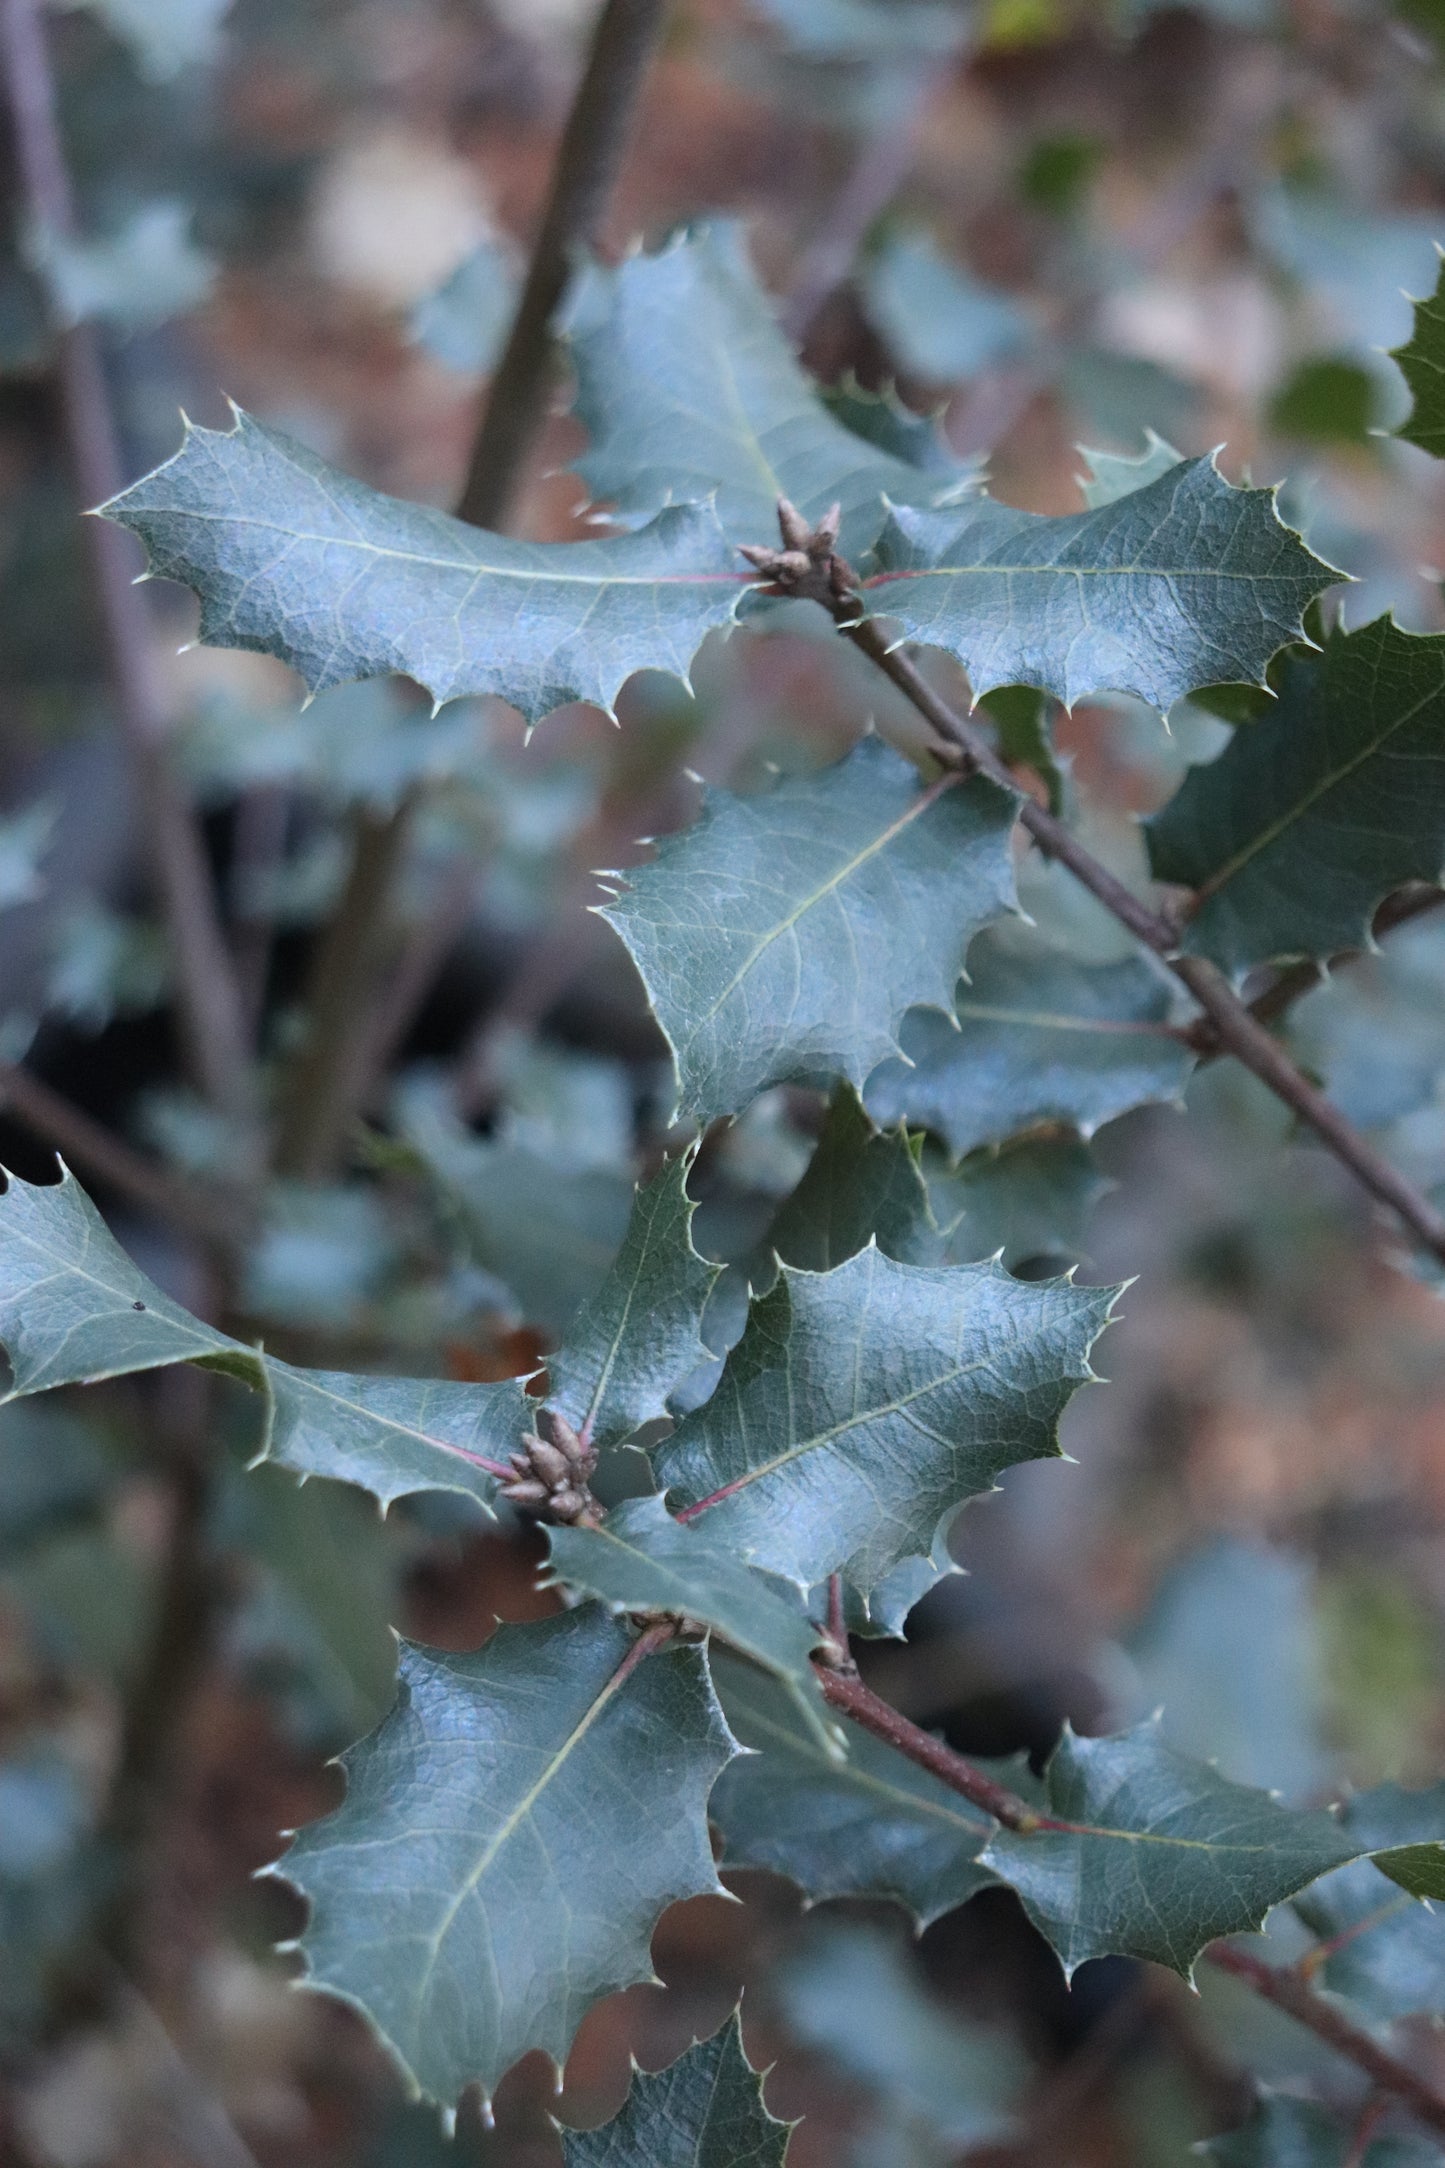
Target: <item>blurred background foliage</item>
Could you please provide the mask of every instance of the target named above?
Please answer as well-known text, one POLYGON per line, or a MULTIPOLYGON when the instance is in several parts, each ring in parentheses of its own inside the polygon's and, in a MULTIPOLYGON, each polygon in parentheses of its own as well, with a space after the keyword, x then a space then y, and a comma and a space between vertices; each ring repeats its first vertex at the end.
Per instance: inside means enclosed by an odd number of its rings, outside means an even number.
MULTIPOLYGON (((406 817, 394 905, 365 992, 378 996, 360 1123, 323 1174, 258 1181, 176 1060, 166 941, 148 906, 135 802, 116 737, 35 281, 100 327, 129 472, 173 450, 179 409, 224 426, 227 395, 383 489, 445 505, 455 498, 593 12, 588 0, 84 0, 50 27, 83 240, 9 221, 0 284, 0 1137, 7 1165, 48 1179, 52 1156, 13 1092, 16 1064, 217 1200, 244 1261, 232 1299, 247 1331, 299 1361, 486 1380, 531 1370, 603 1271, 667 1131, 667 1055, 589 876, 692 817, 696 775, 737 788, 842 754, 866 717, 911 742, 850 651, 786 612, 766 637, 708 647, 691 697, 662 679, 633 680, 620 719, 568 709, 524 749, 516 715, 477 701, 429 717, 395 684, 340 689, 305 707, 276 663, 193 648, 189 599, 155 589, 153 623, 178 762, 201 810, 263 1059, 284 1065, 358 841, 406 817)), ((941 457, 989 460, 995 494, 1038 511, 1077 507, 1078 442, 1138 456, 1150 431, 1272 483, 1316 550, 1355 576, 1345 615, 1444 626, 1445 469, 1382 431, 1406 406, 1391 362, 1445 238, 1445 14, 1434 0, 1114 0, 678 0, 607 225, 612 252, 707 216, 736 220, 807 361, 857 428, 912 435, 934 415, 941 457)), ((188 1374, 0 1412, 0 2149, 73 2168, 386 2168, 556 2161, 546 2072, 527 2063, 448 2141, 345 2007, 288 1989, 295 1900, 256 1871, 337 1793, 326 1758, 378 1719, 392 1691, 392 1626, 458 1648, 540 1608, 526 1533, 482 1531, 459 1498, 409 1500, 385 1522, 344 1487, 240 1476, 255 1443, 253 1406, 188 1374), (101 1997, 78 1957, 121 1907, 131 1959, 101 1997), (158 1647, 170 1651, 166 1736, 145 1759, 158 1647), (202 1441, 207 1469, 177 1490, 175 1440, 202 1441)), ((866 1668, 897 1706, 971 1752, 1046 1751, 1064 1718, 1093 1729, 1163 1706, 1178 1743, 1290 1798, 1438 1777, 1445 1752, 1445 1311, 1368 1226, 1358 1198, 1246 1076, 1204 1066, 1184 1096, 1078 1135, 1036 1133, 1037 1191, 999 1180, 999 1155, 925 1150, 939 1218, 1021 1270, 1139 1278, 1106 1352, 1113 1385, 1069 1411, 1070 1467, 1022 1467, 959 1525, 961 1564, 866 1668)), ((786 1883, 740 1875, 741 1903, 677 1907, 657 1938, 662 1979, 592 2013, 568 2069, 563 2113, 591 2123, 619 2105, 630 2051, 654 2066, 718 2023, 739 1987, 775 2114, 807 2114, 791 2167, 924 2168, 961 2158, 1166 2164, 1246 2111, 1245 2067, 1282 2086, 1308 2076, 1348 2118, 1351 2080, 1304 2035, 1217 1979, 1199 2002, 1117 1960, 1085 1967, 1069 1992, 1008 1893, 992 1890, 911 1944, 888 1907, 801 1906, 786 1883)), ((1427 1187, 1445 1182, 1445 922, 1405 925, 1294 1011, 1294 1048, 1427 1187)), ((1057 714, 995 713, 1111 863, 1144 880, 1137 820, 1250 717, 1096 704, 1057 714)), ((781 1091, 705 1142, 695 1177, 702 1247, 731 1262, 709 1321, 720 1352, 823 1119, 813 1095, 781 1091)), ((1428 2043, 1445 1999, 1445 1928, 1414 1912, 1388 1965, 1365 1939, 1331 1986, 1428 2043)), ((170 1220, 83 1168, 126 1244, 163 1285, 205 1310, 205 1259, 170 1220)), ((539 539, 586 531, 564 388, 513 523, 539 539)), ((1336 1876, 1274 1925, 1286 1951, 1369 1910, 1368 1866, 1336 1876)), ((1035 869, 1028 906, 1049 932, 1097 961, 1119 954, 1115 932, 1035 869)))

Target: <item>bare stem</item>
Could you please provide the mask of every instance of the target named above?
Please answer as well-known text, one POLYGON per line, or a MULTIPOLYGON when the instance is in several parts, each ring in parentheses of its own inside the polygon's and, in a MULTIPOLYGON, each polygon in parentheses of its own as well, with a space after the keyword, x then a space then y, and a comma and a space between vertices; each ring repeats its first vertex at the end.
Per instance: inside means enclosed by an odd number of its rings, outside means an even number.
MULTIPOLYGON (((218 1109, 249 1124, 254 1111, 254 1088, 242 1000, 221 926, 201 831, 169 765, 164 748, 166 709, 144 603, 133 583, 139 568, 132 539, 112 522, 95 519, 86 526, 118 717, 133 772, 137 805, 147 828, 152 875, 163 907, 176 964, 180 1021, 189 1063, 204 1093, 218 1109)), ((0 0, 0 54, 26 220, 43 239, 70 239, 77 231, 75 206, 60 133, 53 76, 40 17, 40 0, 0 0)), ((92 507, 117 493, 124 481, 98 337, 93 325, 56 322, 56 366, 72 468, 82 501, 92 507)))
POLYGON ((605 0, 594 30, 591 48, 558 149, 551 189, 508 340, 492 379, 487 406, 458 509, 462 518, 493 529, 503 524, 526 458, 544 414, 552 383, 552 320, 565 289, 575 252, 594 238, 625 148, 637 97, 663 23, 666 0, 605 0))
POLYGON ((875 1693, 855 1674, 815 1663, 814 1668, 825 1700, 861 1727, 929 1771, 966 1800, 1006 1827, 1027 1834, 1051 1825, 1026 1803, 956 1752, 916 1726, 875 1693))
MULTIPOLYGON (((1206 958, 1179 953, 1179 932, 1172 920, 1144 903, 1094 857, 1071 830, 1032 798, 1024 797, 1018 818, 1046 854, 1058 860, 1189 989, 1213 1028, 1219 1050, 1234 1055, 1295 1112, 1374 1197, 1391 1207, 1426 1248, 1445 1261, 1445 1217, 1391 1165, 1306 1078, 1265 1026, 1234 993, 1223 974, 1206 958)), ((1016 788, 1006 764, 974 727, 937 693, 902 651, 890 649, 875 620, 858 617, 853 576, 842 566, 831 604, 834 615, 847 636, 887 674, 938 733, 946 756, 1008 788, 1016 788)))

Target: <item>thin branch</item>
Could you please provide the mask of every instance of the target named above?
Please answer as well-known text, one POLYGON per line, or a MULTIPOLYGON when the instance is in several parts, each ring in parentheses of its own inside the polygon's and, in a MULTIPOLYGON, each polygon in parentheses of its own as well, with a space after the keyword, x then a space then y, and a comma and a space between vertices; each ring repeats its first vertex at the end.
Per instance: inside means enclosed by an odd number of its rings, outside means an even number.
POLYGON ((575 252, 594 239, 625 149, 636 103, 666 13, 666 0, 605 0, 596 24, 586 65, 560 142, 549 197, 508 341, 492 378, 487 405, 458 509, 460 517, 491 529, 502 525, 551 393, 553 349, 552 322, 571 272, 575 252))
MULTIPOLYGON (((1020 804, 1019 819, 1045 853, 1056 859, 1189 989, 1215 1030, 1219 1050, 1234 1055, 1278 1096, 1379 1201, 1391 1207, 1426 1248, 1445 1261, 1445 1217, 1386 1160, 1305 1076, 1267 1029, 1235 994, 1221 971, 1205 958, 1179 953, 1179 930, 1171 919, 1140 900, 1056 817, 1027 795, 1020 804)), ((875 620, 859 615, 856 575, 837 558, 830 559, 826 579, 799 589, 826 603, 844 634, 890 678, 939 734, 941 756, 971 773, 981 773, 1012 792, 1017 787, 1007 765, 979 732, 934 690, 901 649, 891 649, 875 620)))
POLYGON ((1285 2012, 1369 2076, 1376 2086, 1398 2099, 1432 2130, 1445 2135, 1445 2099, 1418 2073, 1378 2044, 1370 2034, 1352 2024, 1334 2003, 1316 1993, 1292 1967, 1274 1967, 1232 1943, 1213 1944, 1206 1954, 1209 1961, 1285 2012))
POLYGON ((227 1234, 213 1200, 205 1197, 158 1162, 147 1158, 26 1069, 0 1062, 0 1111, 9 1113, 61 1155, 161 1219, 210 1248, 224 1246, 227 1234))
MULTIPOLYGON (((135 781, 136 802, 148 832, 150 861, 176 962, 180 1022, 190 1065, 208 1100, 231 1117, 249 1123, 254 1111, 254 1091, 243 1005, 220 923, 205 848, 198 824, 170 769, 165 750, 166 707, 144 603, 134 585, 137 565, 132 539, 112 522, 94 518, 86 526, 119 721, 135 781)), ((26 219, 40 239, 66 241, 77 233, 76 211, 60 133, 54 83, 40 15, 40 0, 0 0, 0 58, 26 219)), ((83 503, 92 507, 117 494, 124 480, 98 336, 93 324, 56 322, 56 367, 72 467, 83 503)))
MULTIPOLYGON (((1204 1954, 1209 1962, 1240 1980, 1316 2034, 1433 2129, 1445 2134, 1445 2098, 1414 2070, 1379 2046, 1372 2036, 1351 2024, 1330 2001, 1316 1993, 1295 1967, 1277 1968, 1230 1943, 1212 1943, 1204 1954)), ((965 1758, 893 1710, 855 1676, 815 1663, 815 1674, 825 1698, 843 1714, 929 1772, 1002 1825, 1025 1835, 1075 1826, 1038 1814, 1023 1798, 997 1783, 965 1758)))

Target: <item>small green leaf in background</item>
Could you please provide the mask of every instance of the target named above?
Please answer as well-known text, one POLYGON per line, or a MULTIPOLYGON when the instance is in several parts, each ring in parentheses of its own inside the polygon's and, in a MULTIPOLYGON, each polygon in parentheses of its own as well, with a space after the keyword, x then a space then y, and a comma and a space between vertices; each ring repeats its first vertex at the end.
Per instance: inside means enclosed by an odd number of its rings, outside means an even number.
POLYGON ((131 332, 149 329, 200 306, 207 299, 218 271, 215 259, 192 240, 192 209, 184 202, 163 199, 139 207, 116 233, 104 239, 81 241, 40 233, 32 238, 29 254, 50 296, 55 319, 66 328, 97 319, 131 332))
POLYGON ((146 544, 151 572, 191 587, 201 600, 201 641, 273 654, 296 669, 312 692, 352 680, 401 672, 424 686, 438 703, 470 694, 492 693, 516 707, 531 725, 569 701, 590 701, 610 712, 622 683, 639 669, 660 670, 685 680, 705 632, 730 624, 746 585, 710 506, 674 505, 637 533, 577 542, 531 543, 496 536, 430 507, 383 496, 238 410, 230 433, 191 427, 178 454, 103 507, 146 544))
POLYGON ((1366 945, 1371 916, 1385 895, 1412 879, 1438 882, 1445 859, 1445 635, 1412 635, 1384 617, 1351 633, 1334 627, 1320 652, 1290 655, 1279 672, 1278 699, 1267 716, 1238 731, 1215 761, 1190 770, 1173 799, 1145 825, 1154 876, 1195 890, 1198 899, 1185 925, 1184 946, 1239 976, 1255 963, 1299 956, 1318 958, 1366 945))
POLYGON ((952 1167, 943 1151, 925 1146, 922 1166, 947 1263, 976 1262, 1000 1253, 1010 1271, 1038 1258, 1079 1260, 1084 1254, 1087 1227, 1095 1204, 1112 1186, 1087 1146, 1076 1135, 1033 1133, 976 1152, 952 1167))
POLYGON ((828 1272, 876 1239, 883 1252, 903 1262, 930 1263, 939 1261, 940 1243, 916 1149, 902 1129, 878 1132, 865 1113, 855 1091, 846 1083, 835 1088, 812 1158, 800 1183, 779 1209, 766 1240, 781 1262, 812 1272, 828 1272))
POLYGON ((681 2059, 656 2075, 636 2071, 624 2109, 609 2123, 593 2131, 562 2130, 564 2168, 782 2168, 791 2126, 772 2117, 763 2103, 761 2079, 746 2060, 737 2012, 712 2039, 695 2044, 681 2059))
POLYGON ((1000 685, 1029 685, 1072 705, 1104 692, 1131 693, 1162 711, 1195 689, 1221 682, 1261 683, 1267 664, 1282 644, 1301 638, 1306 605, 1338 578, 1277 518, 1272 491, 1231 487, 1207 458, 1185 461, 1129 494, 1077 515, 1051 516, 1024 512, 980 496, 952 510, 893 510, 876 547, 877 570, 862 585, 869 612, 897 624, 908 638, 952 652, 968 672, 976 698, 1000 685))
POLYGON ((1066 798, 1066 766, 1059 763, 1054 747, 1051 726, 1056 704, 1046 695, 1026 686, 1001 686, 984 695, 978 704, 994 722, 1000 754, 1007 763, 1030 766, 1047 787, 1049 810, 1058 818, 1064 814, 1066 798))
POLYGON ((1118 1289, 1017 1282, 993 1264, 936 1269, 900 1264, 870 1247, 826 1275, 783 1269, 773 1290, 756 1303, 712 1399, 684 1420, 654 1456, 658 1479, 678 1510, 692 1506, 708 1532, 758 1566, 808 1587, 839 1570, 865 1595, 906 1560, 929 1556, 964 1499, 992 1487, 1005 1466, 1058 1453, 1057 1422, 1079 1381, 1091 1375, 1088 1353, 1108 1320, 1118 1289))
MULTIPOLYGON (((776 1680, 722 1651, 712 1658, 714 1679, 730 1729, 742 1747, 752 1750, 729 1763, 714 1788, 709 1813, 722 1838, 722 1866, 763 1869, 794 1881, 810 1902, 850 1896, 893 1899, 910 1913, 921 1930, 995 1880, 977 1858, 994 1825, 938 1779, 858 1727, 850 1727, 846 1760, 832 1756, 812 1728, 802 1723, 794 1701, 776 1680)), ((1016 1785, 1020 1773, 1010 1765, 1003 1780, 1016 1785)))
POLYGON ((51 799, 37 801, 0 819, 0 911, 34 901, 45 892, 45 880, 40 866, 48 853, 60 806, 51 799))
POLYGON ((1429 1842, 1399 1846, 1373 1855, 1375 1865, 1402 1889, 1419 1899, 1445 1900, 1445 1838, 1429 1842))
POLYGON ((1031 928, 1004 926, 982 934, 969 951, 968 976, 956 995, 957 1026, 935 1011, 921 1009, 905 1021, 901 1037, 907 1061, 891 1061, 870 1077, 864 1100, 880 1125, 903 1121, 932 1130, 958 1156, 1040 1125, 1063 1124, 1085 1136, 1138 1104, 1178 1101, 1196 1056, 1167 1029, 1172 997, 1164 974, 1141 958, 1090 966, 1049 945, 1031 928))
POLYGON ((844 1750, 840 1727, 827 1713, 810 1656, 823 1636, 782 1584, 772 1584, 733 1553, 711 1541, 706 1526, 691 1527, 672 1518, 662 1497, 631 1498, 614 1507, 599 1527, 550 1527, 547 1531, 552 1579, 600 1600, 617 1613, 657 1613, 697 1620, 783 1682, 803 1719, 827 1752, 837 1756, 844 1750))
POLYGON ((1359 1852, 1333 1819, 1322 1813, 1288 1811, 1267 1794, 1234 1783, 1165 1744, 1154 1720, 1118 1736, 1085 1740, 1067 1728, 1045 1771, 1046 1812, 1071 1826, 1022 1834, 1000 1829, 983 1853, 983 1862, 1017 1891, 1029 1916, 1057 1951, 1068 1975, 1090 1958, 1114 1955, 1151 1959, 1189 1978, 1201 1949, 1217 1937, 1259 1928, 1270 1909, 1359 1852))
POLYGON ((384 1724, 343 1757, 349 1790, 340 1810, 301 1832, 276 1870, 304 1891, 312 1911, 303 1942, 313 1981, 355 2003, 371 2018, 422 2091, 447 2104, 474 2081, 489 2095, 505 2072, 528 2049, 541 2048, 560 2064, 584 2013, 601 1995, 651 1977, 650 1934, 668 1903, 716 1888, 704 1811, 713 1780, 734 1752, 698 1646, 673 1645, 628 1668, 634 1635, 597 1605, 529 1626, 505 1626, 475 1655, 446 1655, 403 1645, 399 1699, 384 1724))
POLYGON ((578 379, 577 411, 591 442, 576 466, 595 499, 606 502, 625 525, 639 525, 671 503, 711 499, 731 543, 767 543, 777 535, 777 498, 785 495, 813 520, 837 500, 843 507, 842 549, 853 557, 868 551, 884 519, 885 501, 937 504, 971 482, 969 470, 931 471, 866 441, 833 417, 799 367, 749 267, 737 229, 717 225, 680 238, 656 256, 635 255, 613 270, 590 268, 569 308, 568 340, 578 379))
POLYGON ((1321 2103, 1287 2093, 1264 2090, 1249 2120, 1239 2129, 1204 2141, 1198 2150, 1217 2168, 1439 2168, 1438 2144, 1414 2133, 1372 2135, 1362 2152, 1357 2149, 1352 2124, 1321 2103))
POLYGON ((1392 352, 1412 395, 1412 412, 1395 433, 1437 458, 1445 455, 1445 261, 1441 264, 1434 293, 1414 302, 1414 324, 1410 341, 1392 352))
POLYGON ((216 60, 222 49, 222 28, 232 0, 60 0, 63 6, 84 6, 130 47, 140 72, 152 82, 165 82, 191 66, 216 60))
POLYGON ((1379 416, 1380 401, 1376 379, 1352 357, 1321 355, 1304 360, 1275 395, 1269 409, 1270 425, 1279 433, 1312 443, 1368 445, 1379 416))
POLYGON ((1348 1798, 1339 1816, 1345 1832, 1371 1854, 1329 1875, 1295 1900, 1293 1909, 1326 1947, 1312 1974, 1317 1984, 1357 2005, 1369 2018, 1387 2022, 1416 2014, 1445 2014, 1445 1917, 1420 1899, 1444 1896, 1445 1785, 1412 1791, 1387 1783, 1348 1798))
POLYGON ((599 1452, 626 1439, 647 1423, 666 1416, 668 1394, 709 1355, 700 1335, 701 1320, 722 1267, 699 1257, 692 1240, 693 1203, 685 1186, 694 1156, 690 1151, 669 1162, 651 1182, 636 1192, 627 1233, 606 1278, 573 1320, 562 1348, 551 1360, 549 1400, 599 1452))
POLYGON ((508 333, 515 308, 518 283, 517 264, 511 251, 497 239, 487 239, 465 257, 442 286, 415 305, 409 321, 412 339, 446 367, 466 376, 489 373, 508 333))
POLYGON ((1018 800, 983 778, 925 784, 909 762, 871 735, 838 764, 815 774, 789 777, 756 798, 709 791, 696 825, 662 842, 653 861, 616 877, 625 884, 602 912, 628 946, 676 1059, 681 1112, 702 1122, 740 1109, 775 1083, 846 1078, 860 1088, 873 1067, 897 1050, 896 1026, 911 1005, 949 1003, 969 940, 982 926, 1014 905, 1009 842, 1018 800))

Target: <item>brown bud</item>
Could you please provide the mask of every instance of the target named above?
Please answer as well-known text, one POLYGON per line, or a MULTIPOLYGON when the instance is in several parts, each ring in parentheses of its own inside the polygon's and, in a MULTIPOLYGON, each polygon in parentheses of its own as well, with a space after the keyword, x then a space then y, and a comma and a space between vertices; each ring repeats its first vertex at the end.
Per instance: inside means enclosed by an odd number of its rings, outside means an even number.
POLYGON ((569 1487, 555 1491, 550 1498, 551 1511, 554 1518, 563 1523, 578 1520, 589 1511, 592 1503, 590 1496, 583 1491, 569 1487))
POLYGON ((835 501, 822 516, 806 545, 810 555, 820 560, 832 555, 840 533, 842 513, 841 503, 835 501))
POLYGON ((558 1448, 539 1437, 533 1437, 529 1442, 529 1451, 532 1470, 553 1490, 564 1488, 569 1484, 574 1473, 566 1457, 558 1448))
POLYGON ((779 525, 785 545, 791 550, 806 552, 811 532, 807 521, 787 497, 780 496, 777 505, 779 525))
POLYGON ((555 1410, 543 1407, 537 1418, 537 1432, 562 1454, 571 1468, 576 1471, 588 1470, 596 1464, 596 1457, 567 1419, 555 1410))
POLYGON ((541 1506, 547 1503, 550 1493, 546 1485, 534 1479, 519 1479, 501 1486, 501 1495, 514 1504, 521 1506, 541 1506))

